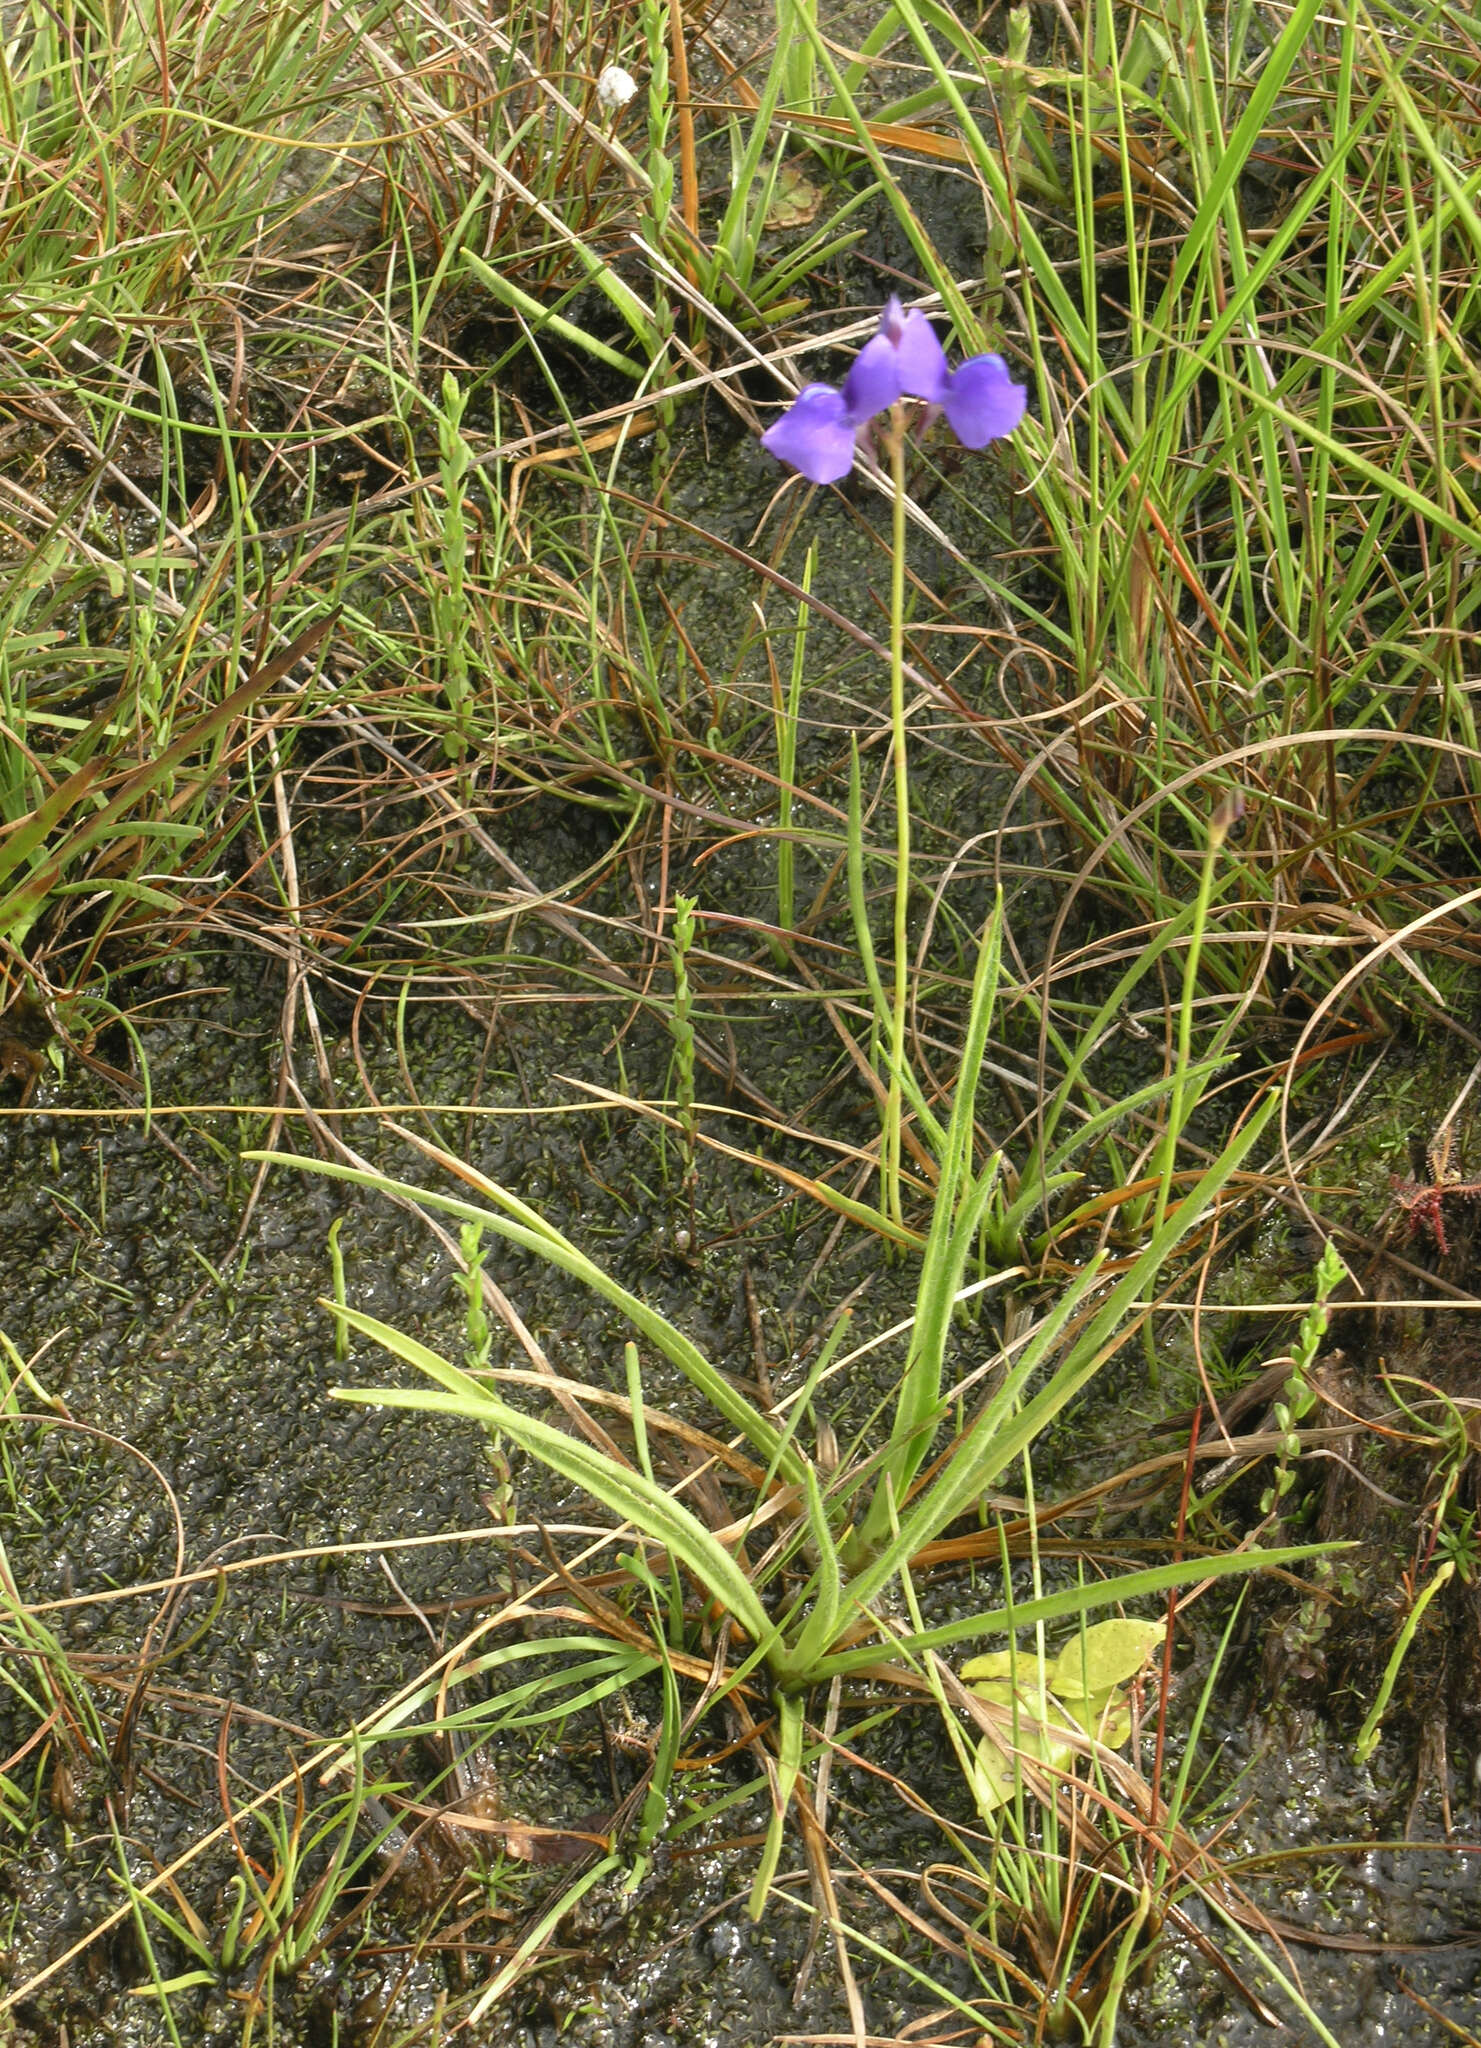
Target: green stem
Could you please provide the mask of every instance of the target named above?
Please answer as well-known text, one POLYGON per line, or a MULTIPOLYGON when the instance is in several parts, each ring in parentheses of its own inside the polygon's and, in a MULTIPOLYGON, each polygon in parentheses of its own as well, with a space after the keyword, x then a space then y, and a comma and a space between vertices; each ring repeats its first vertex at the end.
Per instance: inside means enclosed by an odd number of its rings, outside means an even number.
MULTIPOLYGON (((816 543, 808 548, 798 585, 803 595, 798 606, 793 644, 789 691, 784 704, 778 696, 775 712, 777 739, 779 791, 779 827, 777 877, 778 899, 778 924, 783 932, 795 932, 795 849, 792 836, 798 731, 805 662, 809 596, 816 557, 816 543)), ((786 950, 778 940, 773 949, 779 966, 786 965, 786 950)))
POLYGON ((893 941, 894 963, 893 997, 889 1026, 889 1076, 882 1145, 882 1205, 893 1222, 903 1222, 900 1187, 902 1102, 905 1050, 910 864, 910 814, 904 683, 904 622, 906 545, 904 408, 898 401, 891 409, 889 435, 893 497, 892 560, 890 615, 890 690, 896 824, 896 864, 893 941))
POLYGON ((1182 978, 1176 1059, 1172 1079, 1167 1126, 1163 1139, 1158 1191, 1154 1215, 1154 1230, 1161 1230, 1169 1205, 1179 1141, 1199 1092, 1190 1079, 1193 1014, 1203 939, 1208 920, 1217 860, 1236 809, 1226 798, 1218 804, 1208 829, 1187 955, 1182 978))
POLYGON ((1391 1652, 1378 1691, 1360 1732, 1354 1751, 1354 1762, 1360 1767, 1370 1759, 1378 1744, 1380 1727, 1406 1654, 1427 1608, 1435 1596, 1449 1582, 1455 1571, 1454 1561, 1445 1561, 1419 1595, 1407 1617, 1391 1652))

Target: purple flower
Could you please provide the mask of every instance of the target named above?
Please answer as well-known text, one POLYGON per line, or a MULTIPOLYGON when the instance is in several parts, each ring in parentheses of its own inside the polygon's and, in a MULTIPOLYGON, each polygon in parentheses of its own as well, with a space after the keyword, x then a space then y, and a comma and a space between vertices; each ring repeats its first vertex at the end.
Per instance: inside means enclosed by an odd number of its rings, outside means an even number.
POLYGON ((834 483, 847 475, 852 466, 858 428, 862 423, 849 410, 843 393, 829 385, 817 383, 805 386, 789 410, 762 436, 762 446, 816 484, 834 483))
POLYGON ((1002 357, 994 353, 984 353, 971 357, 947 375, 940 402, 948 422, 959 441, 968 449, 980 449, 992 440, 1008 436, 1022 420, 1026 406, 1026 387, 1013 382, 1002 357))
POLYGON ((920 310, 905 311, 894 296, 884 310, 878 331, 858 354, 840 390, 820 382, 806 386, 786 413, 761 437, 763 446, 818 485, 836 482, 849 473, 858 437, 871 420, 903 397, 914 397, 942 410, 961 444, 975 450, 1012 432, 1024 415, 1027 390, 1012 381, 1000 355, 980 353, 952 372, 934 328, 920 310))

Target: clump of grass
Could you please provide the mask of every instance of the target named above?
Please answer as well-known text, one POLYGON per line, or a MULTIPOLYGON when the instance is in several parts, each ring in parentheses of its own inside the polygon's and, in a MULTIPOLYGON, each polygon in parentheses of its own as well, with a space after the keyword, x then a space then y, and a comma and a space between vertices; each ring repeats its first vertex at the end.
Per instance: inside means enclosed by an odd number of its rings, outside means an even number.
POLYGON ((705 1446, 742 1490, 719 1530, 656 1480, 647 1445, 652 1418, 630 1350, 628 1400, 616 1404, 633 1432, 635 1456, 627 1456, 589 1409, 596 1391, 568 1381, 561 1396, 585 1441, 533 1417, 503 1394, 526 1375, 470 1373, 408 1334, 336 1303, 333 1314, 421 1371, 433 1388, 342 1389, 349 1398, 461 1415, 513 1443, 637 1531, 643 1547, 629 1566, 657 1632, 621 1630, 627 1666, 666 1673, 679 1650, 700 1669, 709 1632, 719 1624, 737 1643, 736 1660, 709 1696, 731 1698, 753 1674, 766 1680, 774 1723, 774 1815, 752 1894, 752 1913, 762 1912, 781 1851, 783 1824, 803 1767, 807 1697, 815 1688, 897 1657, 920 1658, 944 1644, 1042 1622, 1262 1561, 1261 1553, 1239 1553, 1083 1584, 937 1626, 900 1627, 885 1617, 908 1568, 1024 1454, 1138 1326, 1134 1307, 1168 1288, 1172 1257, 1224 1194, 1267 1123, 1273 1098, 1229 1141, 1171 1209, 1149 1214, 1145 1241, 1114 1279, 1097 1253, 1032 1317, 1010 1317, 993 1362, 950 1384, 953 1322, 963 1301, 1026 1276, 1018 1265, 965 1285, 967 1262, 979 1253, 1003 1175, 1000 1156, 976 1157, 976 1084, 996 1002, 1002 930, 994 915, 980 947, 966 1044, 948 1125, 935 1127, 937 1178, 904 1364, 874 1418, 840 1459, 805 1454, 799 1429, 819 1377, 857 1362, 818 1363, 785 1422, 743 1393, 669 1321, 617 1281, 518 1197, 423 1139, 416 1148, 481 1199, 418 1190, 355 1166, 303 1159, 299 1164, 424 1207, 543 1258, 613 1304, 739 1438, 740 1455, 709 1436, 705 1446), (749 1543, 765 1529, 768 1549, 753 1563, 749 1543), (699 1590, 698 1609, 683 1594, 685 1581, 699 1590))

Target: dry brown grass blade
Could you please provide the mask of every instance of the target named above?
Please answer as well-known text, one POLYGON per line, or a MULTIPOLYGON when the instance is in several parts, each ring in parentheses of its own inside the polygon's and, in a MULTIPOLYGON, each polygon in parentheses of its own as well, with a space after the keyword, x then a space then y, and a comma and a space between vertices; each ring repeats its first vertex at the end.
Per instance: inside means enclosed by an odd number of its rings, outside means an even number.
MULTIPOLYGON (((817 1911, 833 1935, 834 1954, 852 2028, 852 2048, 865 2048, 868 2032, 862 1997, 853 1971, 829 1859, 829 1841, 821 1825, 804 1779, 800 1775, 793 1789, 793 1803, 799 1822, 817 1911)), ((799 1977, 800 1988, 805 1988, 805 1977, 799 1977)))

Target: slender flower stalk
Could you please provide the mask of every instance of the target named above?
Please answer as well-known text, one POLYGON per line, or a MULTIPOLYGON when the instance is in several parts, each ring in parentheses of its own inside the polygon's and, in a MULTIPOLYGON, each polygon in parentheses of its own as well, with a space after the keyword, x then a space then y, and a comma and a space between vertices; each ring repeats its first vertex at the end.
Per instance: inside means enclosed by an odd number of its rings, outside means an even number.
MULTIPOLYGON (((762 445, 815 484, 837 483, 846 477, 876 418, 888 415, 884 431, 892 493, 892 560, 889 657, 893 779, 896 819, 896 864, 893 921, 894 968, 888 1013, 877 1018, 887 1046, 887 1088, 881 1136, 881 1206, 892 1222, 901 1223, 902 1124, 905 1072, 911 829, 905 700, 904 626, 906 550, 906 398, 922 400, 926 422, 941 414, 964 447, 978 449, 1012 432, 1025 414, 1026 389, 1013 382, 1001 357, 984 352, 951 369, 933 326, 919 310, 906 311, 893 296, 884 310, 877 333, 861 349, 840 389, 819 382, 805 387, 785 414, 762 436, 762 445)), ((874 982, 876 1010, 884 1010, 883 990, 874 982)))
POLYGON ((882 1204, 893 1222, 903 1222, 900 1185, 903 1082, 905 1056, 911 832, 904 679, 904 628, 906 551, 905 426, 903 405, 897 401, 890 413, 889 442, 892 482, 892 564, 890 621, 890 681, 893 771, 896 819, 896 863, 893 934, 894 972, 889 1037, 889 1071, 881 1153, 882 1204))

